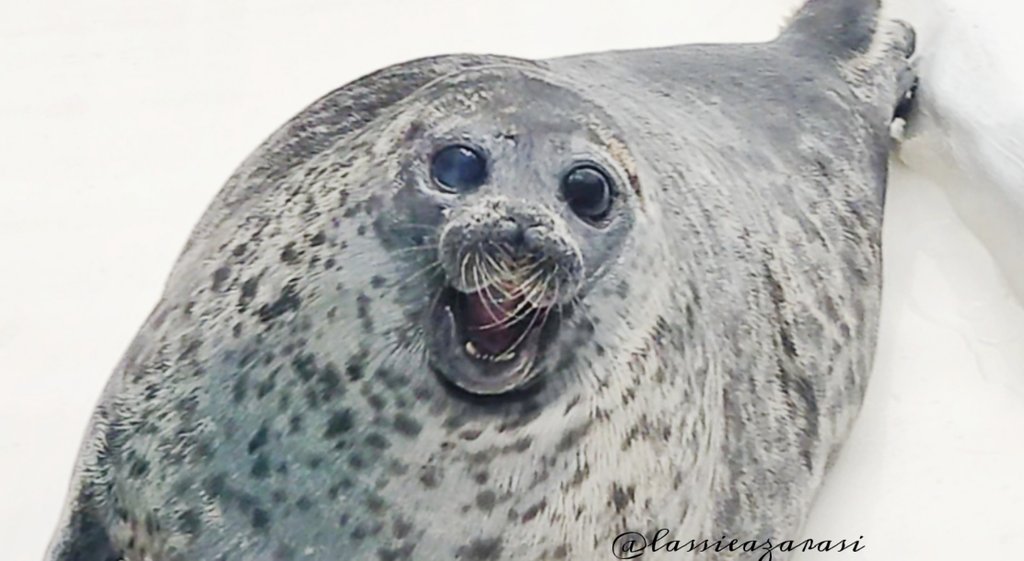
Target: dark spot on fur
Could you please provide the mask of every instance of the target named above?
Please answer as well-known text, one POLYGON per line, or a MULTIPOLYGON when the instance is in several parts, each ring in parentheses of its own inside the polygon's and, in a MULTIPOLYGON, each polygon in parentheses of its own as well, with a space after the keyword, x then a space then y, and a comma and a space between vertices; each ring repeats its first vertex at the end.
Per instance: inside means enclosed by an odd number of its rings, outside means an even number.
POLYGON ((260 281, 259 277, 253 277, 243 282, 240 293, 239 300, 239 306, 244 310, 254 299, 257 293, 259 282, 260 281))
POLYGON ((397 548, 381 548, 377 551, 379 561, 402 561, 412 559, 411 555, 415 545, 413 544, 405 544, 397 548))
POLYGON ((404 141, 408 143, 409 142, 419 137, 422 133, 424 129, 423 124, 419 121, 415 121, 410 124, 404 135, 404 141))
POLYGON ((386 404, 385 400, 377 394, 371 394, 366 397, 366 401, 374 410, 379 411, 383 410, 386 404))
POLYGON ((503 453, 513 452, 518 453, 522 453, 529 449, 532 444, 532 436, 525 436, 516 440, 513 444, 502 449, 503 453))
POLYGON ((350 358, 346 365, 346 373, 350 381, 358 381, 365 375, 365 365, 368 358, 368 352, 364 350, 360 350, 350 358))
POLYGON ((140 478, 148 473, 150 465, 148 461, 144 459, 137 459, 132 464, 129 471, 129 477, 133 479, 140 478))
POLYGON ((366 498, 365 503, 371 513, 378 514, 386 510, 386 503, 379 495, 371 494, 366 498))
POLYGON ((145 531, 151 535, 157 534, 160 530, 161 526, 159 521, 156 516, 155 512, 148 512, 145 516, 144 521, 145 531))
MULTIPOLYGON (((405 387, 406 383, 404 378, 398 375, 393 370, 382 367, 375 372, 375 378, 383 382, 385 386, 393 390, 399 390, 405 387)), ((401 397, 396 397, 396 404, 403 408, 402 400, 403 401, 401 397)))
POLYGON ((265 397, 275 389, 276 385, 275 377, 272 373, 268 378, 259 383, 257 387, 257 398, 261 399, 265 397))
POLYGON ((409 534, 412 529, 412 525, 407 521, 400 517, 396 517, 393 523, 393 535, 395 539, 404 539, 409 534))
POLYGON ((268 439, 268 430, 266 425, 264 423, 257 431, 250 440, 248 444, 248 453, 252 454, 258 450, 266 444, 268 439))
POLYGON ((456 557, 462 561, 497 561, 501 556, 501 538, 489 538, 487 539, 475 539, 467 545, 459 547, 456 551, 456 557))
POLYGON ((802 416, 806 421, 807 425, 805 431, 802 431, 801 448, 800 453, 804 466, 808 471, 812 471, 812 461, 811 452, 818 437, 818 405, 813 386, 807 378, 802 376, 796 376, 790 379, 786 389, 792 388, 802 401, 803 400, 806 411, 802 416))
POLYGON ((266 456, 262 454, 258 455, 251 468, 251 474, 254 478, 259 479, 267 478, 270 474, 270 467, 269 462, 266 456))
POLYGON ((352 413, 349 409, 344 409, 332 414, 328 421, 324 436, 330 439, 336 439, 349 431, 354 425, 354 421, 352 413))
POLYGON ((321 231, 316 234, 310 238, 309 243, 312 247, 317 247, 324 244, 326 240, 325 232, 321 231))
POLYGON ((287 313, 297 310, 301 302, 301 299, 298 294, 296 288, 298 281, 297 279, 293 279, 286 284, 278 298, 272 303, 264 305, 258 310, 258 315, 261 322, 267 322, 275 319, 287 313))
POLYGON ((372 288, 379 289, 383 287, 386 283, 386 279, 379 275, 374 275, 371 279, 370 283, 372 288))
POLYGON ((422 429, 422 425, 412 417, 404 413, 400 412, 395 415, 394 422, 395 429, 400 433, 406 436, 413 437, 417 436, 422 429))
POLYGON ((357 311, 357 317, 359 318, 364 331, 368 333, 373 333, 373 323, 370 311, 370 307, 371 299, 362 292, 358 294, 356 299, 357 311))
POLYGON ((390 446, 390 442, 384 437, 379 434, 375 433, 371 433, 366 436, 364 440, 368 446, 378 449, 385 449, 390 446))
POLYGON ((476 505, 481 511, 490 512, 494 507, 496 503, 496 494, 491 490, 485 490, 478 493, 475 500, 476 505))
POLYGON ((341 392, 341 377, 340 372, 335 364, 329 362, 319 371, 318 381, 321 388, 322 396, 325 401, 333 398, 341 392))
POLYGON ((302 254, 301 251, 295 250, 295 242, 289 242, 284 248, 281 253, 281 261, 287 264, 294 264, 300 260, 302 254))
POLYGON ((357 470, 360 470, 366 467, 366 463, 363 457, 358 453, 353 453, 348 457, 348 462, 351 467, 357 470))
POLYGON ((521 522, 524 523, 528 522, 532 520, 542 511, 546 508, 546 499, 542 499, 541 501, 528 508, 526 512, 524 512, 521 518, 521 522))
POLYGON ((315 356, 312 354, 299 354, 292 361, 292 366, 296 373, 303 382, 309 382, 317 375, 317 369, 315 363, 315 356))
POLYGON ((435 488, 438 486, 440 479, 440 475, 437 468, 434 466, 424 466, 420 475, 420 480, 426 488, 435 488))
POLYGON ((254 529, 260 530, 265 529, 269 525, 270 517, 268 513, 265 510, 258 508, 253 509, 251 522, 254 529))
POLYGON ((203 485, 205 492, 213 498, 217 498, 223 496, 226 488, 226 474, 222 473, 218 473, 205 479, 203 485))
POLYGON ((630 290, 630 286, 627 280, 622 280, 617 284, 615 289, 617 294, 621 299, 625 299, 629 296, 630 290))
POLYGON ((183 533, 194 537, 199 534, 202 526, 201 519, 198 513, 195 509, 189 509, 184 511, 178 516, 179 528, 183 533))
POLYGON ((214 271, 212 278, 212 290, 219 293, 230 276, 230 268, 227 266, 222 266, 214 271))
POLYGON ((612 503, 615 507, 617 513, 622 511, 626 506, 634 500, 635 490, 635 486, 629 486, 627 489, 617 484, 613 484, 611 499, 612 503))

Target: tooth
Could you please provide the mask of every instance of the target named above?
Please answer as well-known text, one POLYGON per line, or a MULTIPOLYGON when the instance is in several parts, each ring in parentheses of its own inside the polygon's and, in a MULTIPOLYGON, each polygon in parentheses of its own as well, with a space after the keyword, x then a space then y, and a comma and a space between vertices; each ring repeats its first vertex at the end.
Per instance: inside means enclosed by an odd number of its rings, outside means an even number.
POLYGON ((483 354, 472 341, 467 341, 464 348, 467 354, 479 360, 495 363, 512 361, 516 356, 516 351, 510 351, 500 355, 483 354))
POLYGON ((513 350, 509 352, 501 355, 495 358, 495 361, 500 362, 506 362, 510 361, 515 358, 516 354, 513 350))

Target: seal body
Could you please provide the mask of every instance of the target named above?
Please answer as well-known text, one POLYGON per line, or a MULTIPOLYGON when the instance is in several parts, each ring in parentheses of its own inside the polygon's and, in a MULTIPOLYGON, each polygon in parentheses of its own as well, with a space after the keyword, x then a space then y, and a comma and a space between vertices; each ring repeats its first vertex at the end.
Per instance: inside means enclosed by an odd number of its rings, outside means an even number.
MULTIPOLYGON (((875 1, 811 1, 777 40, 764 44, 687 46, 531 61, 491 56, 444 56, 395 65, 326 95, 275 133, 237 171, 199 222, 168 281, 165 293, 117 368, 95 413, 49 560, 84 560, 590 559, 625 555, 666 527, 675 539, 796 540, 808 508, 862 401, 874 348, 880 291, 880 233, 891 120, 908 87, 912 34, 904 25, 878 21, 875 1)), ((675 554, 703 559, 759 557, 736 549, 675 554)))

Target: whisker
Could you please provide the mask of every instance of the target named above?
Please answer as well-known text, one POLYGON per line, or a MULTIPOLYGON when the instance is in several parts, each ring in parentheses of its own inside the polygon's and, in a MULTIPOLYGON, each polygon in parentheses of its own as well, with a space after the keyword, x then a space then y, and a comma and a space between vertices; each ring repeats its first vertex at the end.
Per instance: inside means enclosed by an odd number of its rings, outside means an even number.
POLYGON ((442 295, 444 292, 444 287, 438 289, 435 295, 432 299, 431 304, 428 310, 433 310, 435 306, 437 306, 440 300, 442 295))
POLYGON ((466 269, 468 261, 470 256, 470 252, 466 252, 463 257, 462 262, 460 268, 460 282, 463 287, 468 287, 468 279, 466 273, 466 269))
MULTIPOLYGON (((501 276, 506 277, 512 276, 512 271, 504 264, 499 262, 488 252, 486 256, 491 265, 500 272, 501 276)), ((488 243, 500 252, 502 252, 500 245, 489 242, 488 243)), ((503 260, 508 256, 503 255, 503 260)))
POLYGON ((430 224, 424 223, 410 222, 408 223, 404 223, 399 227, 402 228, 411 227, 428 228, 436 230, 442 227, 437 224, 430 224))
POLYGON ((436 261, 431 263, 415 272, 409 275, 396 285, 396 287, 403 287, 409 284, 413 280, 425 273, 430 272, 437 268, 441 266, 441 262, 436 261))
POLYGON ((530 277, 525 279, 517 285, 515 289, 510 294, 510 296, 519 296, 524 294, 524 288, 533 284, 544 274, 543 265, 545 264, 541 262, 537 264, 534 268, 524 274, 534 273, 530 277))
POLYGON ((436 244, 430 243, 423 244, 402 248, 396 249, 389 252, 393 255, 398 254, 402 254, 411 252, 426 251, 438 251, 436 244))
MULTIPOLYGON (((492 303, 500 309, 500 304, 493 297, 490 292, 489 285, 485 284, 481 276, 480 266, 471 268, 475 277, 474 278, 480 287, 479 291, 483 293, 484 297, 482 300, 485 310, 493 321, 499 321, 498 317, 491 306, 492 303)), ((477 261, 479 261, 479 256, 476 255, 477 261)), ((485 327, 478 329, 481 330, 487 327, 485 327)))
POLYGON ((533 329, 538 317, 543 314, 534 314, 526 328, 515 342, 509 348, 513 349, 517 348, 533 329))
POLYGON ((486 262, 483 273, 488 285, 494 285, 507 298, 509 295, 504 282, 499 282, 510 276, 509 272, 498 264, 489 253, 483 253, 483 257, 486 262))
MULTIPOLYGON (((539 283, 535 283, 530 292, 516 308, 494 327, 503 326, 509 326, 519 321, 528 315, 532 306, 530 296, 533 296, 537 291, 547 291, 546 288, 539 283)), ((544 292, 540 295, 544 297, 544 292)))

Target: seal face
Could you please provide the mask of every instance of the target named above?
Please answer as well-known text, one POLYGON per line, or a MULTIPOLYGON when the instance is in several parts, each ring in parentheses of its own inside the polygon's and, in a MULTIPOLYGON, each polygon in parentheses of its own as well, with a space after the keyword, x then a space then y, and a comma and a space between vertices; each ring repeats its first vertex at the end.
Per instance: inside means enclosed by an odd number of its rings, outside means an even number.
POLYGON ((811 0, 777 40, 764 44, 700 45, 590 54, 542 61, 467 55, 436 57, 392 66, 327 94, 276 132, 238 169, 201 219, 170 276, 164 294, 112 376, 85 438, 65 513, 48 555, 50 561, 247 561, 596 559, 621 554, 666 528, 681 539, 795 540, 809 506, 862 401, 874 349, 881 284, 880 233, 891 120, 912 85, 910 29, 877 19, 877 3, 869 0, 811 0))
POLYGON ((419 267, 439 267, 444 278, 430 288, 437 293, 423 319, 432 369, 454 386, 475 395, 499 395, 524 389, 561 360, 559 326, 601 276, 598 264, 615 259, 630 231, 637 194, 623 171, 630 165, 629 151, 609 152, 608 147, 622 132, 609 115, 591 101, 552 81, 539 70, 505 65, 466 72, 425 88, 407 101, 415 109, 405 112, 413 123, 401 140, 411 145, 403 176, 404 185, 396 195, 396 209, 383 216, 381 230, 397 252, 428 257, 419 267), (412 244, 397 234, 405 225, 410 225, 412 244))

